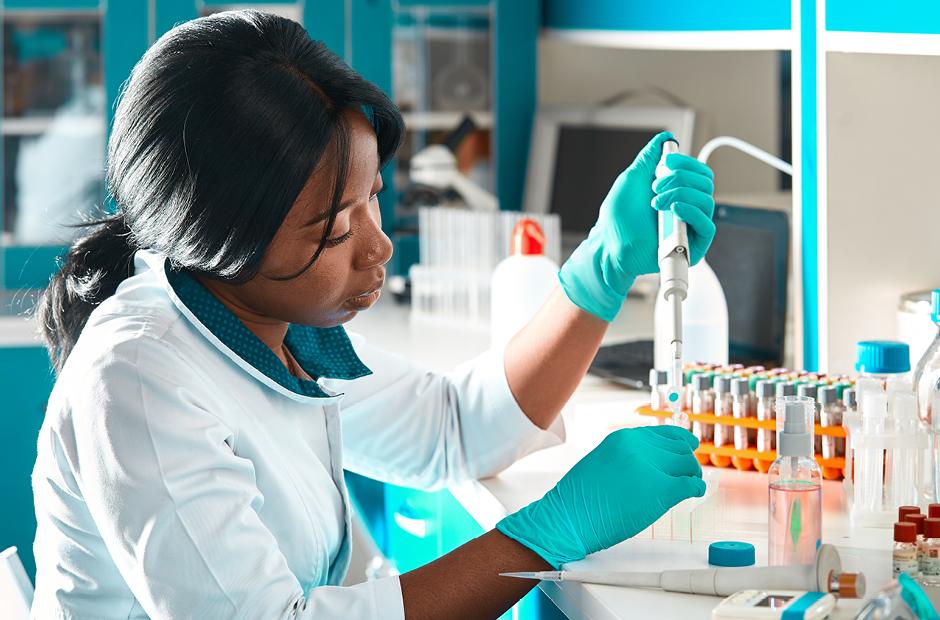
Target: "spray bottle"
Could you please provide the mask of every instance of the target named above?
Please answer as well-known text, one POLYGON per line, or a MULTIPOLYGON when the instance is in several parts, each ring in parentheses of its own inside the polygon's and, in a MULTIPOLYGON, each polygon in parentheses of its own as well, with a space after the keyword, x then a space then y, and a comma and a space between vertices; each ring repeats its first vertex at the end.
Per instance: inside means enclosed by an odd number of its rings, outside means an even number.
POLYGON ((769 565, 812 564, 821 536, 821 488, 822 473, 813 456, 815 403, 811 397, 788 396, 777 399, 777 457, 769 471, 769 565))

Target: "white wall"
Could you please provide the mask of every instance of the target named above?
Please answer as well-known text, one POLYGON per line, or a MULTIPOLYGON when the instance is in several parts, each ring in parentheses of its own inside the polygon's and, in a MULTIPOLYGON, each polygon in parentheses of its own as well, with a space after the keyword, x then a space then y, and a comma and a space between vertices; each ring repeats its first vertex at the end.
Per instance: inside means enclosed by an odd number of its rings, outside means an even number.
MULTIPOLYGON (((655 51, 603 48, 565 42, 543 36, 540 40, 538 78, 539 102, 543 104, 576 103, 595 103, 621 91, 639 89, 652 85, 668 90, 692 105, 698 113, 694 148, 696 153, 706 140, 719 135, 734 135, 779 155, 779 58, 777 52, 725 52, 655 51)), ((772 191, 778 186, 776 171, 736 151, 719 149, 709 161, 716 173, 717 190, 722 193, 772 191)), ((635 100, 631 99, 628 104, 649 105, 663 102, 654 96, 648 96, 635 100)))
POLYGON ((940 57, 929 57, 834 53, 828 54, 828 271, 828 322, 830 371, 850 370, 854 361, 854 343, 861 339, 897 337, 897 306, 902 293, 940 286, 940 192, 937 187, 940 171, 940 57))

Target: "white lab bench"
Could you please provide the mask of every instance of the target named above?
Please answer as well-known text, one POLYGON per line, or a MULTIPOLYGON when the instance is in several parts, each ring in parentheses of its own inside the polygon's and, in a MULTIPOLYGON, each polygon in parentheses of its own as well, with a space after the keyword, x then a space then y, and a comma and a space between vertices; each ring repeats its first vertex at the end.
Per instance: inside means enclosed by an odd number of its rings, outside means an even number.
MULTIPOLYGON (((493 478, 465 483, 450 490, 454 496, 485 531, 492 528, 499 519, 539 498, 613 427, 645 424, 650 422, 632 412, 648 398, 644 392, 630 391, 587 375, 563 413, 567 430, 566 444, 528 456, 493 478)), ((720 539, 743 540, 756 544, 758 565, 765 563, 767 498, 765 474, 704 467, 706 478, 717 489, 719 502, 714 502, 714 519, 699 523, 689 532, 672 532, 658 524, 655 539, 649 530, 632 539, 571 566, 578 569, 645 570, 706 567, 707 542, 720 539)), ((383 298, 372 310, 361 314, 348 327, 368 337, 372 343, 409 356, 437 370, 446 370, 488 348, 488 335, 485 330, 410 322, 408 309, 383 298)), ((541 588, 564 613, 574 620, 611 620, 631 618, 681 618, 685 620, 708 619, 719 598, 646 590, 568 583, 541 583, 541 588)), ((839 547, 845 570, 865 572, 869 597, 891 578, 891 530, 849 527, 842 497, 841 483, 826 481, 823 490, 823 541, 839 547)), ((630 299, 609 331, 609 340, 648 336, 652 325, 652 303, 630 299)), ((861 600, 841 600, 832 618, 854 618, 861 605, 861 600)))

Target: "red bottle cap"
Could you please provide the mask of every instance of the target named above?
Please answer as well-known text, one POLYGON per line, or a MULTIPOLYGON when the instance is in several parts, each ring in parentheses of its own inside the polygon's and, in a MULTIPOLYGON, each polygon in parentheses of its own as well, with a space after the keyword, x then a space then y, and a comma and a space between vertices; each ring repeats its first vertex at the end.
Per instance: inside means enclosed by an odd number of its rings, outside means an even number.
POLYGON ((940 518, 927 518, 924 522, 924 534, 925 538, 940 538, 940 518))
POLYGON ((544 254, 545 237, 541 228, 535 220, 527 218, 523 218, 516 223, 512 234, 510 254, 515 255, 539 255, 544 254))
POLYGON ((904 521, 906 516, 913 514, 920 514, 920 508, 916 506, 907 505, 909 506, 900 506, 898 509, 898 521, 904 521))
POLYGON ((940 503, 933 503, 928 505, 928 518, 940 518, 940 503))
POLYGON ((918 535, 923 535, 924 529, 924 522, 927 517, 925 515, 917 513, 919 514, 915 514, 907 515, 904 519, 904 521, 914 524, 918 535))
POLYGON ((917 528, 913 523, 904 521, 906 522, 899 522, 894 524, 894 542, 912 543, 916 542, 917 532, 917 528))

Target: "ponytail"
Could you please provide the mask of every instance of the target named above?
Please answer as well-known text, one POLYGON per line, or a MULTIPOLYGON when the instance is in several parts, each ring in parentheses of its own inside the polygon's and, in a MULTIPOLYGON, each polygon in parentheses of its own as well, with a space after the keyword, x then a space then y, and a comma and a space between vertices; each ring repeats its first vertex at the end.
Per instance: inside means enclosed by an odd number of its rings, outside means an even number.
POLYGON ((95 227, 89 233, 75 241, 65 257, 61 269, 53 277, 40 298, 37 314, 42 336, 48 351, 55 373, 60 372, 91 312, 106 299, 114 294, 119 284, 133 273, 133 258, 135 250, 128 227, 122 214, 118 214, 87 225, 95 227))

